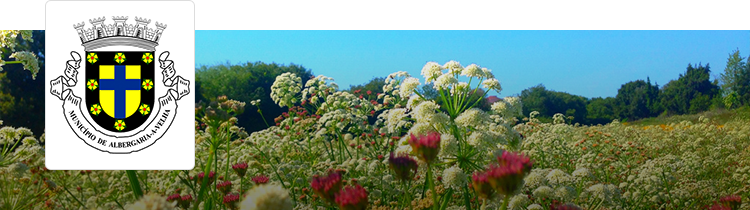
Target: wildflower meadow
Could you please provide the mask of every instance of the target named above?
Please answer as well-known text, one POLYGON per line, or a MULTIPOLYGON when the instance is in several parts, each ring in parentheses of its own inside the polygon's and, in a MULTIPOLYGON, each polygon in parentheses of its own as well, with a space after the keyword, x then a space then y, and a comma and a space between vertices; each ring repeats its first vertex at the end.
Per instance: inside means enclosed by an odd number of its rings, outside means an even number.
POLYGON ((502 92, 501 84, 491 70, 476 64, 464 65, 456 61, 441 64, 431 61, 421 67, 421 76, 398 71, 387 76, 381 93, 341 90, 331 77, 318 75, 303 82, 299 75, 288 73, 278 75, 270 89, 272 101, 255 100, 239 101, 224 96, 195 107, 196 168, 184 171, 69 171, 47 170, 44 166, 44 135, 22 127, 2 126, 0 132, 0 209, 249 209, 268 210, 315 209, 372 210, 401 209, 502 209, 557 210, 566 209, 750 209, 750 119, 740 118, 719 121, 703 116, 697 122, 685 121, 645 126, 614 121, 605 125, 590 126, 571 123, 570 119, 562 114, 555 115, 551 123, 537 120, 538 111, 524 117, 523 104, 518 97, 508 97, 492 103, 489 112, 476 107, 489 92, 502 92), (272 103, 288 110, 273 119, 253 119, 266 122, 269 128, 253 132, 238 126, 237 116, 245 112, 259 112, 262 103, 272 103), (426 84, 437 93, 435 98, 425 97, 418 88, 426 84), (483 97, 472 97, 478 92, 484 93, 483 97))

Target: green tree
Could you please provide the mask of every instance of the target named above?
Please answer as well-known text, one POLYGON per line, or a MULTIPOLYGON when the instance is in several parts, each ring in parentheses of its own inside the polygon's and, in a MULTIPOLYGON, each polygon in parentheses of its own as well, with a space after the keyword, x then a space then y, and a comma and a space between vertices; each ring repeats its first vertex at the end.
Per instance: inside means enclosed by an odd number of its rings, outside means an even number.
POLYGON ((616 107, 614 107, 615 117, 632 120, 650 117, 660 114, 658 99, 659 90, 658 85, 652 85, 648 77, 647 81, 639 80, 629 82, 621 86, 616 97, 616 107))
POLYGON ((613 97, 602 98, 600 97, 595 97, 588 101, 586 108, 587 109, 586 124, 605 124, 609 123, 613 120, 619 118, 615 115, 616 99, 613 97))
POLYGON ((711 101, 719 92, 718 83, 709 81, 710 73, 710 68, 708 64, 705 66, 700 65, 695 66, 689 63, 685 74, 681 74, 677 80, 672 80, 663 87, 659 97, 662 106, 667 114, 692 114, 707 110, 711 105, 711 101))
POLYGON ((587 98, 562 92, 548 90, 541 84, 524 90, 520 95, 524 108, 524 115, 528 116, 531 111, 539 111, 541 119, 550 118, 557 113, 561 113, 569 117, 573 117, 572 123, 586 123, 587 109, 587 98))
POLYGON ((263 111, 263 118, 271 120, 288 110, 288 108, 282 108, 275 104, 270 97, 271 87, 275 80, 276 76, 286 72, 291 72, 296 74, 301 78, 304 85, 313 75, 311 71, 299 65, 291 64, 287 66, 274 63, 268 64, 262 62, 248 63, 235 65, 229 64, 225 64, 209 66, 202 66, 196 69, 196 98, 201 98, 207 100, 202 102, 214 101, 219 96, 225 95, 229 98, 248 103, 247 110, 242 114, 236 117, 239 119, 239 126, 246 128, 248 132, 258 131, 267 128, 266 123, 273 125, 274 122, 264 122, 257 110, 259 108, 263 111), (258 107, 250 106, 249 102, 260 98, 261 102, 258 107))
POLYGON ((42 110, 44 106, 45 83, 44 74, 44 46, 45 40, 44 31, 12 31, 2 30, 0 33, 0 119, 7 125, 30 128, 34 133, 44 133, 44 120, 45 114, 42 110))
POLYGON ((417 91, 423 96, 427 99, 429 100, 440 101, 436 99, 439 97, 439 92, 430 85, 428 84, 424 84, 426 85, 422 85, 421 88, 418 88, 417 91))
POLYGON ((743 57, 740 56, 740 51, 736 49, 733 53, 729 54, 724 72, 720 74, 721 87, 725 90, 728 90, 727 94, 732 91, 736 91, 737 85, 740 75, 746 68, 747 63, 745 62, 743 57))
POLYGON ((376 77, 372 79, 367 83, 359 85, 351 85, 349 89, 349 92, 351 92, 356 95, 359 95, 359 93, 365 93, 365 95, 367 91, 371 91, 371 94, 377 95, 377 93, 382 93, 383 91, 383 87, 385 84, 385 78, 383 77, 376 77), (357 91, 357 93, 353 92, 357 91))
POLYGON ((750 104, 750 57, 747 58, 747 62, 740 55, 739 49, 730 54, 725 68, 719 79, 721 83, 722 92, 724 93, 724 97, 733 97, 729 99, 724 99, 724 101, 736 101, 736 103, 731 106, 740 106, 750 104))

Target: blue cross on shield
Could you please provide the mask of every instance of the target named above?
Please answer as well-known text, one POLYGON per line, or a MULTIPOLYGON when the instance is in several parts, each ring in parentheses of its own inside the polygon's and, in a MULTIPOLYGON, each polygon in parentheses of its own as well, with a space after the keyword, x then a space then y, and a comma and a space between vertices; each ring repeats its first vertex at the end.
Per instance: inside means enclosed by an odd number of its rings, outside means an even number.
POLYGON ((155 75, 155 65, 153 57, 153 51, 143 52, 87 52, 86 73, 86 102, 91 117, 100 127, 113 132, 126 132, 137 128, 146 122, 155 103, 155 91, 154 87, 155 75))

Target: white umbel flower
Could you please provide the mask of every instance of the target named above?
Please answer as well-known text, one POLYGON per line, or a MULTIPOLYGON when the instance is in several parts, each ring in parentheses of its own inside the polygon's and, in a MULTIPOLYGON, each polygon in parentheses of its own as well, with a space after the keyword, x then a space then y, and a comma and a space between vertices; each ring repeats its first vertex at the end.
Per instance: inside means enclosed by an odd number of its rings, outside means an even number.
POLYGON ((472 64, 466 67, 465 67, 461 73, 462 76, 475 77, 479 78, 484 77, 484 73, 481 68, 477 65, 476 64, 472 64))
POLYGON ((444 170, 442 175, 443 179, 442 181, 444 185, 455 190, 460 190, 464 186, 466 186, 467 182, 467 176, 463 171, 463 170, 456 165, 453 166, 444 170))
POLYGON ((527 195, 523 194, 518 194, 514 196, 509 200, 508 209, 511 210, 522 210, 529 204, 530 200, 529 200, 527 195))
POLYGON ((441 90, 446 90, 451 86, 458 83, 458 80, 452 75, 454 74, 444 74, 440 76, 439 76, 433 85, 434 89, 441 90))
POLYGON ((547 186, 541 186, 537 188, 533 191, 533 193, 534 197, 539 198, 547 198, 551 197, 554 193, 554 189, 551 188, 547 186))
POLYGON ((477 108, 473 108, 463 112, 459 116, 455 118, 455 121, 458 126, 470 128, 479 128, 487 126, 491 120, 488 114, 482 110, 477 108))
POLYGON ((550 184, 555 185, 567 184, 573 180, 573 177, 569 175, 563 171, 559 169, 552 169, 554 170, 550 171, 546 178, 550 184))
POLYGON ((421 73, 425 78, 425 82, 429 84, 430 83, 434 81, 444 73, 442 73, 443 67, 441 66, 435 62, 428 62, 423 68, 421 72, 421 73))
POLYGON ((542 210, 544 209, 541 205, 537 204, 532 204, 528 206, 527 209, 530 210, 542 210))
POLYGON ((443 68, 444 68, 449 70, 448 74, 460 74, 463 70, 464 69, 460 64, 459 62, 451 60, 451 61, 448 62, 444 64, 443 68))
POLYGON ((300 92, 302 87, 301 78, 294 74, 289 72, 286 72, 276 77, 276 79, 273 84, 271 88, 271 97, 274 101, 277 104, 281 107, 287 106, 292 107, 297 101, 296 94, 300 92))
POLYGON ((248 192, 244 201, 240 205, 240 210, 293 210, 294 204, 287 190, 276 184, 263 184, 255 187, 248 192))
POLYGON ((416 78, 412 77, 408 77, 402 82, 399 94, 402 98, 407 98, 414 93, 414 91, 420 84, 419 80, 416 78))
POLYGON ((425 101, 421 103, 417 106, 416 107, 412 113, 413 117, 418 121, 416 122, 431 122, 432 118, 433 117, 440 106, 438 105, 434 102, 430 100, 431 101, 425 101))
POLYGON ((137 201, 136 202, 126 206, 126 209, 131 210, 170 210, 175 209, 175 202, 166 202, 167 198, 160 196, 156 194, 147 194, 137 201))
POLYGON ((482 68, 483 76, 486 78, 494 78, 494 76, 491 71, 491 70, 486 68, 482 68))
POLYGON ((491 79, 484 80, 482 83, 483 88, 490 90, 490 89, 495 90, 498 92, 502 91, 502 88, 498 80, 493 78, 489 78, 491 79))

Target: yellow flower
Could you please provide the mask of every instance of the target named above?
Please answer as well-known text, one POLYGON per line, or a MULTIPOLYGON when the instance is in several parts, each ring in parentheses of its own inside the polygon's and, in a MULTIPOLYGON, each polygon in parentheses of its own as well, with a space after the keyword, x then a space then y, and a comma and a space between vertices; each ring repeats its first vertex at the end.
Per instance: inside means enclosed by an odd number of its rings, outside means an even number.
POLYGON ((101 106, 98 104, 93 104, 90 109, 91 114, 96 115, 100 114, 102 110, 101 106))
POLYGON ((98 60, 98 55, 95 53, 89 53, 87 56, 87 61, 92 64, 97 62, 98 60))
POLYGON ((94 80, 95 79, 91 79, 87 81, 87 85, 88 89, 92 90, 92 91, 98 88, 98 81, 94 80))
POLYGON ((126 58, 124 54, 122 53, 117 53, 114 58, 114 62, 115 61, 119 64, 121 64, 126 61, 126 58))
POLYGON ((143 60, 146 64, 150 64, 153 60, 153 55, 150 53, 144 53, 142 57, 142 62, 143 60))
POLYGON ((154 83, 149 79, 144 79, 146 80, 143 80, 142 84, 142 88, 146 90, 147 91, 153 88, 154 83))
POLYGON ((114 125, 114 128, 119 131, 121 131, 126 128, 125 122, 122 120, 117 120, 114 125))
POLYGON ((151 110, 149 106, 150 105, 144 104, 143 104, 139 107, 139 111, 142 115, 146 115, 149 114, 151 110))

